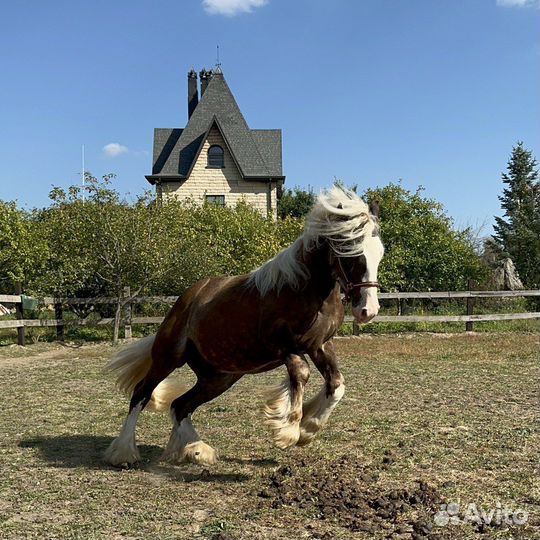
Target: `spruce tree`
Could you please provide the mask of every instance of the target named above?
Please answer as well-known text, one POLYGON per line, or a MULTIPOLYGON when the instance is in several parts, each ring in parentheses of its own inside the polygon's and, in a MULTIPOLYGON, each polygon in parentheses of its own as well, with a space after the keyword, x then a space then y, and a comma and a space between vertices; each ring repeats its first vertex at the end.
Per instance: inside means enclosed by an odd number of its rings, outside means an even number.
POLYGON ((504 217, 495 217, 494 234, 494 239, 502 255, 512 259, 522 281, 527 288, 540 288, 540 183, 538 178, 537 161, 532 157, 532 152, 524 148, 522 142, 518 142, 512 151, 506 172, 502 174, 502 180, 505 185, 503 193, 499 198, 504 217))

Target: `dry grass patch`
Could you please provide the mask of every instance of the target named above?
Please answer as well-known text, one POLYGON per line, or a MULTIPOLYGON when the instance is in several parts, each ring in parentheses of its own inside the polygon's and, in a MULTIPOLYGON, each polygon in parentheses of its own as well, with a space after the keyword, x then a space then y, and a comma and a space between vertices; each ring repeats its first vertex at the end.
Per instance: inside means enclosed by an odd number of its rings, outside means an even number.
MULTIPOLYGON (((337 347, 348 390, 321 436, 309 447, 283 452, 273 448, 258 409, 265 389, 282 378, 282 371, 243 378, 233 389, 195 414, 195 424, 206 440, 219 451, 221 459, 211 470, 189 465, 162 465, 157 460, 168 438, 170 422, 166 415, 144 413, 137 434, 144 462, 141 468, 119 471, 102 463, 101 454, 118 431, 126 412, 126 400, 115 392, 112 380, 101 371, 112 350, 107 344, 70 348, 40 343, 37 347, 0 349, 2 407, 0 417, 0 537, 11 538, 404 538, 529 538, 538 535, 539 496, 538 477, 538 338, 535 334, 411 335, 338 339, 337 347), (525 526, 480 527, 474 525, 432 526, 434 515, 444 502, 474 503, 489 510, 498 504, 530 512, 525 526), (421 484, 430 493, 423 498, 421 484)), ((308 386, 313 393, 321 383, 314 372, 308 386)), ((182 370, 180 377, 192 382, 189 372, 182 370)))

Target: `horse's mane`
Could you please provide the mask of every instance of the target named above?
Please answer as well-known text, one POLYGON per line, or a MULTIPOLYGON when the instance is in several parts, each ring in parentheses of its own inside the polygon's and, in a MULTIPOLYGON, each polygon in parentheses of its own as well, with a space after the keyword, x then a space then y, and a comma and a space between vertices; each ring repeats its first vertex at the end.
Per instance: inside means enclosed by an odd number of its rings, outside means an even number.
POLYGON ((337 256, 351 257, 363 254, 364 238, 377 232, 378 226, 374 217, 370 214, 368 205, 353 191, 335 185, 331 190, 321 193, 318 197, 314 206, 306 218, 304 233, 290 246, 280 252, 273 258, 251 273, 248 279, 248 284, 254 285, 263 296, 271 290, 280 290, 283 286, 287 285, 294 289, 299 289, 302 283, 309 278, 309 272, 305 265, 299 260, 299 255, 302 248, 309 252, 326 240, 337 256))

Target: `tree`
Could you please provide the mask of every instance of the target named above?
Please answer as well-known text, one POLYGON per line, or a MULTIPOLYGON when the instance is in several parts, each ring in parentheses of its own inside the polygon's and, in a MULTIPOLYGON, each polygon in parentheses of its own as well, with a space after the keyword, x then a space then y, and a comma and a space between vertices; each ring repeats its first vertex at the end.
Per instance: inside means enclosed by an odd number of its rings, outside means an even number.
POLYGON ((0 289, 4 292, 13 294, 14 283, 19 282, 26 284, 33 276, 41 272, 46 258, 47 246, 31 214, 18 208, 16 203, 0 201, 0 289))
POLYGON ((30 284, 31 288, 44 295, 86 297, 106 295, 107 291, 96 275, 97 265, 94 240, 95 234, 90 223, 96 220, 91 218, 91 214, 99 211, 91 200, 86 204, 83 200, 81 188, 72 185, 67 191, 56 187, 52 189, 49 195, 51 206, 35 211, 35 220, 48 247, 48 256, 45 262, 45 271, 34 276, 30 284))
POLYGON ((91 296, 110 295, 116 298, 115 318, 113 341, 117 341, 122 310, 129 299, 124 296, 125 287, 130 287, 132 296, 136 296, 153 282, 179 264, 181 254, 177 248, 177 239, 171 234, 168 223, 164 220, 167 216, 148 193, 141 196, 134 203, 130 203, 111 187, 112 175, 107 175, 100 181, 87 173, 84 199, 80 187, 72 186, 67 192, 59 188, 54 188, 50 195, 53 205, 41 212, 40 219, 43 231, 48 243, 50 255, 47 262, 47 271, 35 281, 38 288, 56 296, 91 296))
POLYGON ((223 275, 236 275, 246 273, 259 266, 293 241, 302 232, 303 220, 294 218, 276 220, 264 217, 255 209, 242 201, 234 207, 221 207, 210 204, 200 205, 176 201, 172 199, 162 203, 161 211, 165 214, 164 221, 168 223, 169 232, 177 239, 176 248, 181 255, 181 263, 154 283, 158 294, 179 294, 192 284, 203 277, 223 275))
POLYGON ((301 218, 307 215, 315 202, 316 196, 312 188, 310 187, 306 190, 302 189, 298 186, 295 186, 292 190, 286 189, 283 193, 278 204, 278 216, 283 219, 287 217, 292 217, 301 218))
POLYGON ((501 258, 510 257, 514 263, 521 280, 526 287, 533 288, 540 288, 540 185, 536 161, 533 156, 531 151, 525 149, 522 142, 518 142, 513 148, 508 164, 506 172, 502 174, 502 181, 505 186, 502 194, 499 198, 505 217, 495 217, 494 234, 494 243, 499 253, 501 258))
MULTIPOLYGON (((73 186, 66 190, 55 188, 50 192, 51 206, 36 213, 42 237, 46 239, 49 254, 44 262, 45 270, 36 276, 32 284, 35 290, 61 297, 66 296, 82 297, 111 296, 116 297, 113 341, 117 340, 122 310, 131 299, 124 296, 125 288, 129 286, 131 297, 142 293, 157 294, 182 294, 188 287, 201 278, 226 274, 231 275, 249 272, 287 245, 300 233, 303 221, 293 218, 278 221, 264 217, 249 205, 240 202, 235 208, 221 208, 214 205, 198 205, 173 199, 158 204, 150 193, 145 193, 132 203, 112 188, 113 175, 107 175, 100 181, 87 173, 84 194, 79 186, 73 186)), ((81 317, 89 313, 88 306, 80 306, 76 309, 81 317)))
POLYGON ((363 199, 370 202, 377 201, 380 205, 381 236, 385 247, 385 253, 380 270, 380 282, 386 290, 408 291, 457 290, 465 288, 469 279, 479 279, 483 272, 483 267, 474 247, 469 230, 459 231, 454 230, 452 220, 448 217, 440 203, 422 196, 422 187, 413 193, 396 184, 391 183, 385 187, 367 191, 364 195, 363 199))

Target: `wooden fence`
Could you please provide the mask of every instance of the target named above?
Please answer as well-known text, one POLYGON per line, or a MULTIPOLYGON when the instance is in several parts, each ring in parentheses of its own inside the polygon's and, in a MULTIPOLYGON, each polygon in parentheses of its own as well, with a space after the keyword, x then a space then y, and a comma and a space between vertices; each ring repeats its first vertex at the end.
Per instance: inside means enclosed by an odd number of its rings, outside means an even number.
MULTIPOLYGON (((411 323, 436 322, 443 323, 460 322, 465 324, 465 331, 473 331, 473 323, 478 322, 512 320, 540 319, 540 312, 508 313, 474 314, 474 300, 480 298, 511 298, 540 296, 540 290, 502 291, 470 291, 427 292, 395 293, 379 293, 379 299, 393 299, 397 300, 414 299, 466 299, 466 313, 462 315, 379 315, 372 322, 385 323, 411 323)), ((346 322, 353 322, 353 334, 358 334, 358 326, 353 317, 345 317, 346 322)))
MULTIPOLYGON (((472 331, 474 322, 511 320, 540 319, 540 312, 481 314, 473 314, 474 300, 481 298, 511 298, 540 296, 540 290, 494 291, 471 291, 378 293, 380 300, 441 299, 466 299, 466 313, 462 315, 379 315, 371 323, 384 323, 459 322, 466 323, 466 331, 472 331)), ((0 303, 15 304, 16 320, 0 320, 0 329, 7 328, 18 329, 18 344, 25 345, 25 329, 33 327, 56 327, 58 340, 64 340, 64 327, 71 325, 106 325, 114 322, 114 318, 103 318, 97 321, 82 319, 67 320, 63 318, 64 307, 72 305, 81 305, 92 306, 102 304, 117 304, 119 299, 110 297, 84 298, 59 298, 47 297, 39 299, 39 305, 54 306, 55 319, 23 319, 23 296, 19 287, 16 295, 0 295, 0 303)), ((131 325, 136 324, 160 324, 165 317, 132 316, 134 305, 151 303, 172 304, 177 300, 178 296, 145 296, 131 297, 129 288, 125 288, 122 300, 124 334, 126 338, 131 338, 131 325)), ((351 322, 356 329, 353 317, 347 316, 344 321, 351 322)))

